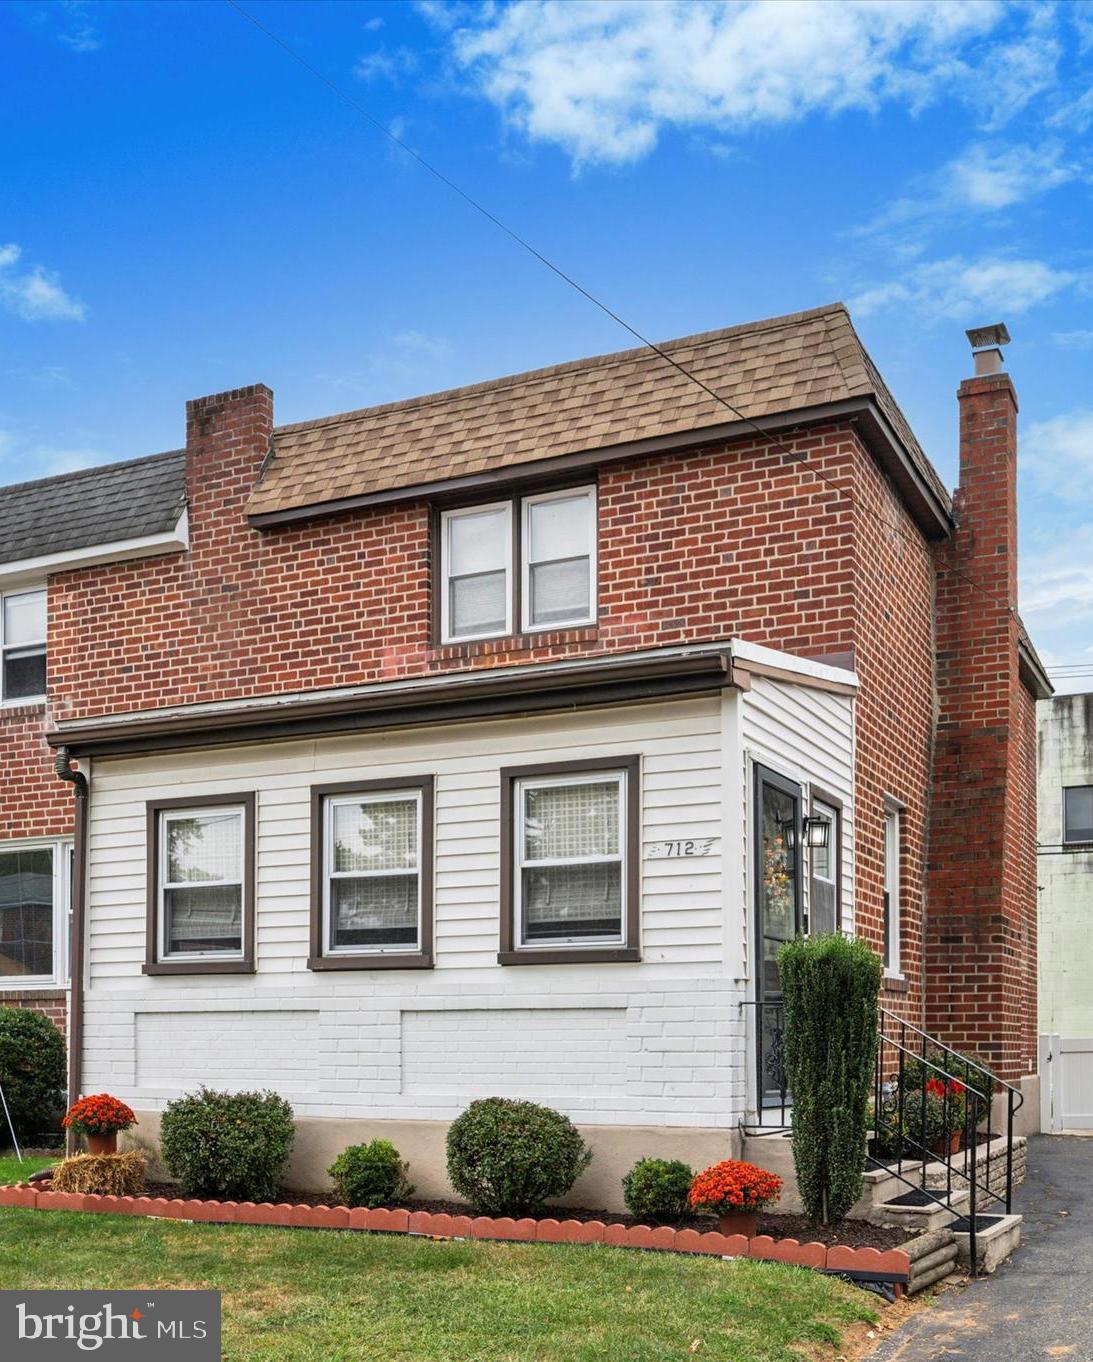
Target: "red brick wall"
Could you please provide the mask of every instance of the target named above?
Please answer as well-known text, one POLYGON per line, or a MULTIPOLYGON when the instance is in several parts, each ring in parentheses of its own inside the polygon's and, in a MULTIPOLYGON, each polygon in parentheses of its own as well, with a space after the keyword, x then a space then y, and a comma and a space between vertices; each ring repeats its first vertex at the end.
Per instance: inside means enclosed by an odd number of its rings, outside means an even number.
POLYGON ((960 388, 961 473, 956 502, 958 532, 938 553, 938 727, 930 836, 927 1017, 929 1029, 959 1048, 977 1053, 1004 1077, 1013 1078, 1036 1069, 1035 706, 1018 678, 1016 601, 1016 399, 1007 374, 967 379, 960 388))

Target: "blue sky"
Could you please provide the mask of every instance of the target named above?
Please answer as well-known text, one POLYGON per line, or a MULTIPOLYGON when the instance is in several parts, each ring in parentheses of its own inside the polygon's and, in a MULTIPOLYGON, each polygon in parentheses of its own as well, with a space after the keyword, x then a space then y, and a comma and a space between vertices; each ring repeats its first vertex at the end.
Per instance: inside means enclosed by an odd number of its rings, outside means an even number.
MULTIPOLYGON (((945 480, 955 482, 956 384, 971 369, 964 327, 1005 319, 1014 337, 1007 356, 1022 401, 1022 611, 1046 660, 1089 667, 1075 684, 1093 687, 1093 8, 1091 3, 740 2, 402 3, 240 0, 271 31, 648 335, 661 339, 842 299, 945 480)), ((283 423, 629 345, 624 333, 445 190, 226 3, 13 2, 0 7, 0 477, 7 483, 180 445, 185 399, 261 379, 273 387, 283 423)))

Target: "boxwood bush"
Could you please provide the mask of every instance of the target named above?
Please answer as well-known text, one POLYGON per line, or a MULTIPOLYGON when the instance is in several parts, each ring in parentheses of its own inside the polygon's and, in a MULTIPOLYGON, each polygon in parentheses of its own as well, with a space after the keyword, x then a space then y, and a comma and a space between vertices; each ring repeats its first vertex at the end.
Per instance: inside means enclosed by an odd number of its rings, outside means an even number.
POLYGON ((160 1139, 164 1163, 170 1173, 180 1181, 186 1193, 195 1197, 257 1201, 270 1200, 276 1195, 294 1137, 293 1111, 289 1103, 271 1091, 229 1094, 204 1088, 167 1104, 161 1122, 160 1139))
POLYGON ((689 1214, 688 1195, 694 1176, 692 1168, 681 1161, 646 1158, 638 1161, 623 1179, 623 1195, 626 1206, 635 1217, 662 1220, 675 1220, 689 1214))
POLYGON ((447 1135, 447 1167, 452 1187, 484 1214, 516 1216, 541 1212, 547 1199, 567 1193, 592 1158, 573 1122, 560 1113, 534 1103, 494 1097, 473 1102, 452 1124, 447 1135))
MULTIPOLYGON (((40 1012, 16 1007, 0 1007, 0 1081, 18 1140, 22 1143, 30 1143, 59 1130, 59 1121, 64 1109, 64 1093, 66 1082, 66 1051, 63 1039, 55 1024, 40 1012)), ((0 1148, 7 1148, 12 1137, 0 1108, 0 1148)))
POLYGON ((407 1166, 402 1160, 397 1148, 388 1140, 376 1139, 368 1143, 347 1147, 335 1160, 327 1171, 341 1200, 348 1206, 379 1207, 391 1205, 407 1198, 413 1191, 407 1180, 407 1166))

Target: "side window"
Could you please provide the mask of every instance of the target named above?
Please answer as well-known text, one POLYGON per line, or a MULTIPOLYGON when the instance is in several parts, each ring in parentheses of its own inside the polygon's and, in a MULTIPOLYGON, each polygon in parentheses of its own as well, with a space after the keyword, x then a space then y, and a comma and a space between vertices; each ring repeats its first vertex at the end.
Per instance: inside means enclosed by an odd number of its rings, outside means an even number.
POLYGON ((444 642, 456 642, 512 633, 512 506, 506 503, 443 513, 441 517, 441 637, 444 642))
POLYGON ((901 971, 900 958, 900 850, 901 814, 898 808, 887 806, 884 813, 883 830, 883 855, 884 887, 883 899, 884 943, 883 961, 886 972, 891 975, 899 975, 901 971))
POLYGON ((4 702, 19 702, 43 698, 46 693, 47 592, 41 589, 25 592, 4 594, 0 611, 0 650, 2 654, 0 688, 4 702))
POLYGON ((1064 829, 1063 840, 1064 844, 1079 843, 1093 843, 1093 786, 1078 786, 1064 788, 1064 829))
POLYGON ((523 628, 527 630, 567 627, 591 622, 595 614, 594 586, 595 580, 596 497, 594 489, 585 488, 574 492, 559 493, 525 499, 522 541, 523 628))
POLYGON ((0 848, 0 1005, 4 987, 64 983, 67 963, 66 935, 69 907, 71 844, 63 842, 8 845, 0 848))
POLYGON ((834 932, 841 924, 840 883, 840 848, 841 832, 840 809, 833 803, 814 795, 811 807, 811 820, 823 820, 827 825, 826 843, 817 845, 809 838, 810 878, 809 929, 811 935, 834 932))

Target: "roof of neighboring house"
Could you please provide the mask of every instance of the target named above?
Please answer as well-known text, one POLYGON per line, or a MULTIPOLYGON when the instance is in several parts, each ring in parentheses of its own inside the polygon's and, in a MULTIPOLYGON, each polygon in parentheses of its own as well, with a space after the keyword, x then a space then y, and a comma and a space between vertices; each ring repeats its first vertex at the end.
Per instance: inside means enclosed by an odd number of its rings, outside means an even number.
POLYGON ((0 564, 20 562, 91 547, 140 539, 174 530, 185 504, 184 451, 174 451, 0 488, 0 564))
MULTIPOLYGON (((724 426, 741 419, 648 347, 585 359, 443 392, 278 428, 275 432, 272 455, 247 505, 255 523, 273 523, 279 515, 309 507, 329 509, 389 493, 556 459, 724 426)), ((924 482, 946 516, 951 499, 854 330, 845 304, 838 304, 665 342, 660 347, 752 421, 863 398, 872 398, 900 446, 913 474, 924 482)))

